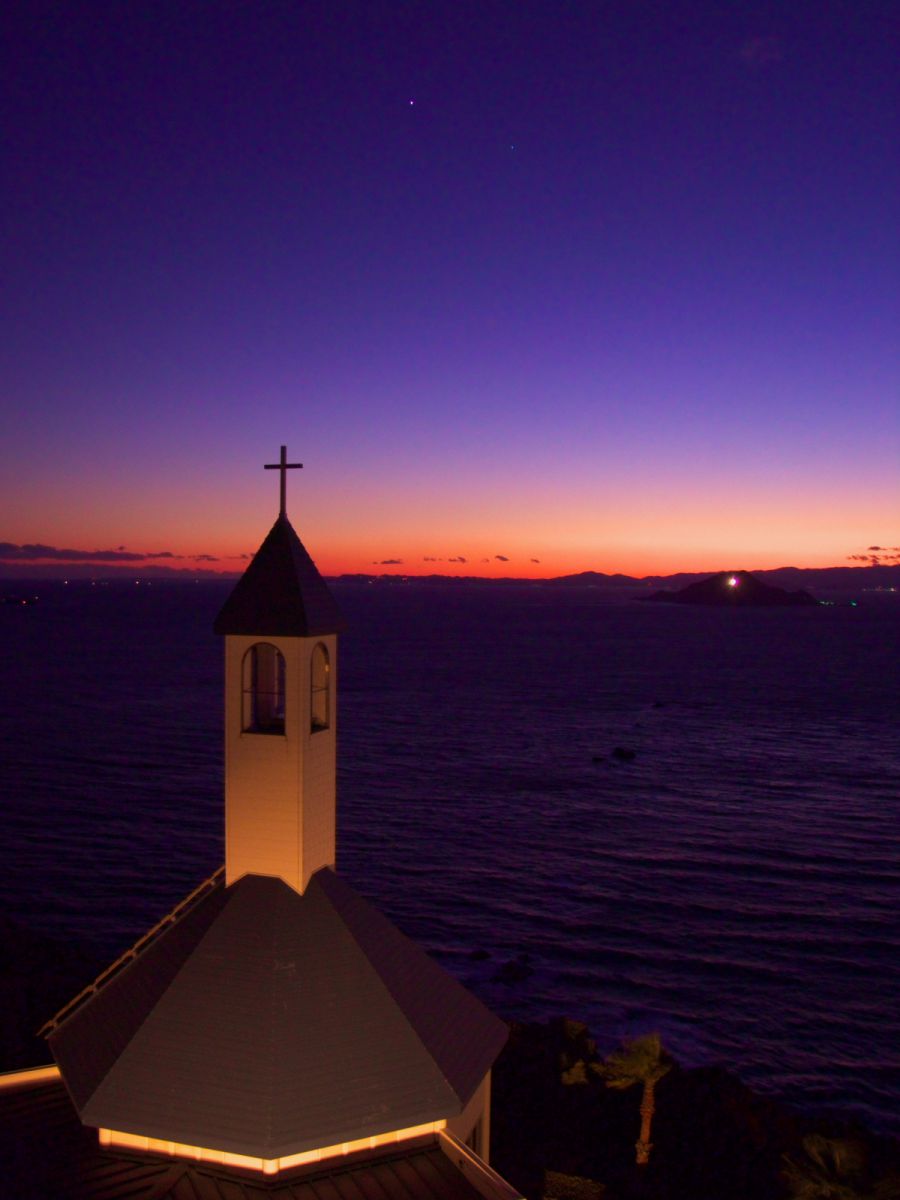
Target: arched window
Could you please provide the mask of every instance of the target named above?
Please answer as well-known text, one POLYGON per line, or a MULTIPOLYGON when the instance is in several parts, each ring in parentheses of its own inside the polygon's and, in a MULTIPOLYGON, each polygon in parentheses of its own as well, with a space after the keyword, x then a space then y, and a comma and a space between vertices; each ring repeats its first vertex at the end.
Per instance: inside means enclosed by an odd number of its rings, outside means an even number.
POLYGON ((283 734, 285 729, 285 660, 274 645, 267 643, 256 643, 246 653, 243 660, 243 682, 242 727, 244 731, 271 734, 283 734))
POLYGON ((311 713, 311 732, 327 729, 330 723, 329 679, 330 667, 328 652, 323 643, 318 643, 312 651, 310 679, 311 713))

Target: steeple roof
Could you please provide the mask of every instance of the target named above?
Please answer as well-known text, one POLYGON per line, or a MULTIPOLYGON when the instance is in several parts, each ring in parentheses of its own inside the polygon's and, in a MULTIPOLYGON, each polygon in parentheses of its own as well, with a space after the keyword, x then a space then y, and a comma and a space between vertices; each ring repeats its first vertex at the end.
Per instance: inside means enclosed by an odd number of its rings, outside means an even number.
POLYGON ((276 878, 248 875, 229 887, 215 889, 59 1025, 48 1040, 84 1124, 270 1159, 459 1115, 506 1040, 506 1026, 329 868, 321 869, 302 896, 276 878))
POLYGON ((339 632, 345 627, 343 617, 328 587, 286 516, 281 514, 216 618, 213 631, 221 635, 276 636, 315 636, 339 632))

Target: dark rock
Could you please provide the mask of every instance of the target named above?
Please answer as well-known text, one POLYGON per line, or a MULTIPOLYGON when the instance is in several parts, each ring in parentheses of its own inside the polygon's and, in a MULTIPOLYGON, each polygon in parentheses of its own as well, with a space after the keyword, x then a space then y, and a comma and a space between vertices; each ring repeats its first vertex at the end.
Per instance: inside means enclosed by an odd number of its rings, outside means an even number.
POLYGON ((620 746, 616 746, 612 752, 612 757, 619 761, 626 762, 634 761, 636 754, 635 750, 620 746))
POLYGON ((533 974, 533 969, 530 964, 531 956, 526 953, 521 953, 514 959, 508 961, 501 965, 491 978, 492 982, 508 984, 522 982, 533 974))
POLYGON ((544 1200, 605 1200, 608 1195, 605 1185, 599 1182, 582 1177, 547 1170, 544 1177, 543 1194, 544 1200))

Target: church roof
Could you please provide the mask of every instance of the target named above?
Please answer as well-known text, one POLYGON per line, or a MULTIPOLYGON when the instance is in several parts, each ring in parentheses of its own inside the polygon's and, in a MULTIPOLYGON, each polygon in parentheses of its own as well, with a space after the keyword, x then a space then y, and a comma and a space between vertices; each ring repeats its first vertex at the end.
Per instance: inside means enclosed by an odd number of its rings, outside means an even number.
POLYGON ((0 1088, 0 1161, 4 1165, 0 1191, 19 1200, 218 1200, 374 1200, 479 1200, 485 1193, 469 1182, 446 1141, 439 1136, 420 1137, 404 1145, 357 1153, 313 1165, 292 1169, 271 1177, 242 1169, 99 1146, 97 1134, 81 1125, 60 1080, 37 1085, 0 1088))
POLYGON ((217 634, 261 636, 313 636, 339 632, 344 628, 344 620, 328 587, 286 516, 281 514, 215 619, 214 629, 217 634))
POLYGON ((277 878, 248 875, 227 888, 216 888, 60 1024, 48 1040, 84 1124, 264 1158, 275 1158, 458 1115, 492 1064, 507 1037, 505 1025, 330 869, 319 870, 302 896, 277 878))

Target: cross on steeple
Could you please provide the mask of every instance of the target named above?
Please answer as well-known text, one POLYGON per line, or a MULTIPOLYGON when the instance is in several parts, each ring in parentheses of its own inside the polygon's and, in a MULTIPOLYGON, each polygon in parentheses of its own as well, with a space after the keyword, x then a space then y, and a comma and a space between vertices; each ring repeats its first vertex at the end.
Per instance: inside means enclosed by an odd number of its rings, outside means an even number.
POLYGON ((280 446, 280 462, 275 464, 265 464, 264 469, 276 469, 280 471, 280 517, 286 516, 286 471, 289 469, 304 467, 302 463, 288 463, 286 445, 280 446))

